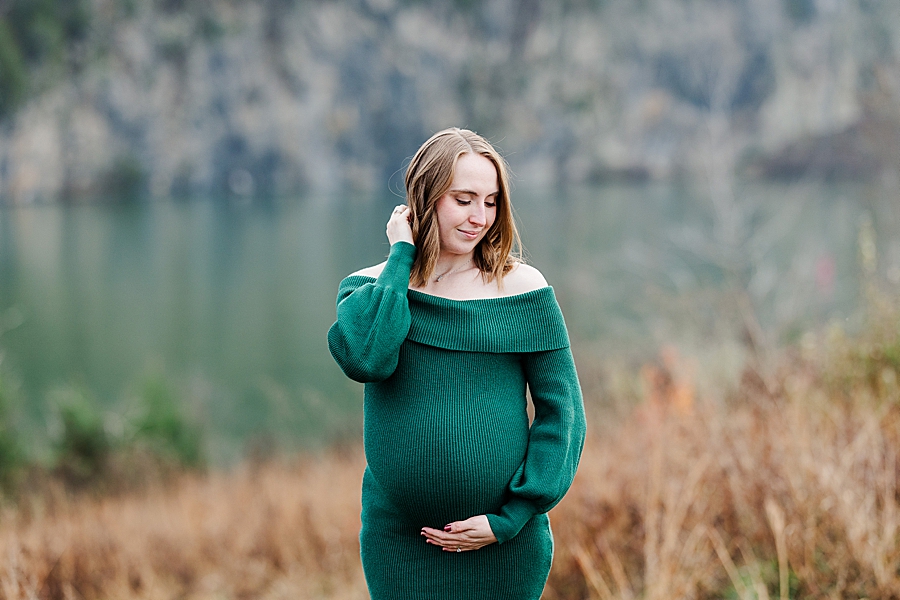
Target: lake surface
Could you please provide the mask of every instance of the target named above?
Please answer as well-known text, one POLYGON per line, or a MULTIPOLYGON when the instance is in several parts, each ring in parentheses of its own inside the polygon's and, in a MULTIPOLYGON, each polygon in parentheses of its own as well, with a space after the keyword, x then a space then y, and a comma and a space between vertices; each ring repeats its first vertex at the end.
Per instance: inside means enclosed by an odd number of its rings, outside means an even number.
MULTIPOLYGON (((147 378, 164 377, 177 390, 189 415, 203 423, 214 460, 231 461, 256 440, 274 440, 289 447, 317 445, 361 432, 361 386, 345 379, 327 352, 325 335, 335 315, 334 300, 338 282, 349 272, 382 261, 388 252, 383 226, 398 198, 386 197, 313 197, 238 204, 228 201, 155 202, 128 206, 37 206, 0 209, 0 346, 4 379, 18 385, 18 415, 34 445, 50 440, 59 390, 74 387, 91 396, 114 417, 134 410, 136 391, 147 378)), ((859 234, 871 222, 878 250, 877 272, 887 280, 900 281, 900 204, 897 190, 877 185, 746 185, 716 210, 702 188, 653 184, 542 192, 514 191, 514 203, 530 262, 542 270, 557 293, 576 345, 583 352, 653 353, 659 344, 722 334, 734 317, 723 302, 726 289, 744 289, 770 339, 783 342, 803 329, 833 319, 848 319, 858 310, 860 285, 859 234)))

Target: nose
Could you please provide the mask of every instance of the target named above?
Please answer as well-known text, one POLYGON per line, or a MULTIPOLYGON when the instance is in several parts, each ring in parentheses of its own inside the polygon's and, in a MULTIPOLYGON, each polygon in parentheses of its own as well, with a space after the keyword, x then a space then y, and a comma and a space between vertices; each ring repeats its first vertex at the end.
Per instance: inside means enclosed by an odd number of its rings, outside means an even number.
POLYGON ((485 210, 484 204, 480 202, 475 202, 471 203, 472 209, 469 216, 470 223, 479 227, 483 227, 486 223, 485 210))

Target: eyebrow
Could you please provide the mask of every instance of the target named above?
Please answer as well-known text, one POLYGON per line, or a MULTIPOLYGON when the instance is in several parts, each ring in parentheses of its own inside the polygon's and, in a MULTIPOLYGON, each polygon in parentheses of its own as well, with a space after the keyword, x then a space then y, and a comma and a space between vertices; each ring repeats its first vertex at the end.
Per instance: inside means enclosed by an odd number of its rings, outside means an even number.
MULTIPOLYGON (((452 189, 448 191, 451 193, 463 194, 477 196, 477 194, 475 191, 466 189, 452 189)), ((488 197, 497 195, 499 194, 499 190, 487 195, 488 197)))

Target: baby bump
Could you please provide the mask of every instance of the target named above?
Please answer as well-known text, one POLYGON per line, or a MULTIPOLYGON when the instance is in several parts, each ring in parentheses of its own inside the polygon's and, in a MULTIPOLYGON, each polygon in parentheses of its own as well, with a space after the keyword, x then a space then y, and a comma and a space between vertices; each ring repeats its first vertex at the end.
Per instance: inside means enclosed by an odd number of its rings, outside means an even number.
POLYGON ((528 422, 523 408, 518 416, 502 409, 474 405, 463 411, 446 408, 443 418, 419 419, 384 411, 376 417, 367 414, 365 436, 367 461, 372 474, 389 501, 405 516, 423 525, 442 526, 448 522, 476 515, 497 512, 504 502, 507 485, 524 458, 527 447, 528 422))

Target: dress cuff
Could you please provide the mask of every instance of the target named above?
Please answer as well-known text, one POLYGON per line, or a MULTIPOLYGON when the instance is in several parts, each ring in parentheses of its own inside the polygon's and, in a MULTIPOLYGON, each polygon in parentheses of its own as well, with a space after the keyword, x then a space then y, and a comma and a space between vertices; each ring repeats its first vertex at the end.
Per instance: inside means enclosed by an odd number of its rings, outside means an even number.
POLYGON ((415 258, 416 248, 413 244, 403 241, 397 241, 391 247, 390 252, 386 263, 381 273, 376 280, 377 284, 387 288, 392 288, 405 294, 409 286, 409 280, 412 266, 415 258))
POLYGON ((499 514, 488 514, 487 517, 492 531, 497 540, 501 544, 515 537, 530 519, 538 512, 531 501, 515 497, 502 507, 499 514))

